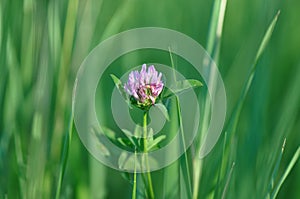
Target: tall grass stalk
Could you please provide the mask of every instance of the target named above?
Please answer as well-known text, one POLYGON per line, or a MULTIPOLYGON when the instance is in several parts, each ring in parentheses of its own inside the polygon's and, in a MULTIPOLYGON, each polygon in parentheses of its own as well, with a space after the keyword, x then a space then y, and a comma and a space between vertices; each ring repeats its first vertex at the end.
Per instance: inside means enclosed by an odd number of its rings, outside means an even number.
POLYGON ((298 148, 293 156, 293 157, 289 164, 284 173, 280 179, 271 196, 271 199, 275 199, 277 196, 282 185, 291 171, 294 166, 299 158, 300 154, 300 147, 298 147, 298 148))
POLYGON ((73 113, 73 109, 69 120, 69 124, 68 133, 65 134, 64 143, 62 148, 61 157, 59 168, 59 174, 55 197, 57 199, 59 199, 63 182, 63 178, 66 170, 66 166, 68 161, 69 149, 71 145, 72 136, 73 126, 73 117, 74 119, 73 113))
MULTIPOLYGON (((210 24, 207 42, 207 51, 215 62, 218 63, 219 55, 221 44, 221 40, 224 20, 227 3, 227 0, 215 0, 214 2, 210 24)), ((197 157, 193 159, 194 180, 193 182, 194 186, 193 195, 193 199, 198 199, 199 186, 200 178, 201 178, 202 160, 197 157)), ((210 109, 209 96, 207 92, 206 94, 202 95, 204 100, 204 109, 202 114, 203 116, 200 133, 201 134, 200 139, 204 136, 204 132, 207 130, 209 122, 210 114, 210 109)), ((214 89, 215 81, 215 75, 208 67, 206 73, 209 74, 209 81, 213 86, 214 89)), ((200 150, 200 145, 196 150, 196 154, 198 154, 200 150)))
MULTIPOLYGON (((55 120, 54 133, 52 141, 55 142, 58 140, 60 140, 66 128, 60 121, 63 120, 62 116, 64 116, 68 102, 70 102, 70 96, 68 96, 69 92, 65 91, 70 90, 68 86, 68 77, 70 70, 71 60, 72 56, 73 42, 75 34, 75 28, 77 16, 78 8, 78 0, 69 0, 67 10, 66 21, 63 34, 63 39, 61 49, 61 55, 59 65, 59 69, 57 87, 55 103, 55 108, 54 112, 55 116, 55 120)), ((57 146, 57 143, 52 143, 52 146, 56 146, 56 147, 52 149, 52 153, 55 153, 55 150, 59 149, 57 146)), ((55 4, 54 7, 55 10, 55 4)))
MULTIPOLYGON (((184 181, 183 183, 187 186, 186 187, 187 196, 184 196, 190 198, 192 197, 192 189, 190 173, 189 168, 189 162, 187 154, 187 151, 184 153, 182 158, 180 158, 180 165, 182 170, 178 172, 181 173, 182 171, 183 175, 184 181)), ((181 114, 181 110, 179 100, 176 94, 175 99, 176 107, 174 108, 175 110, 178 121, 178 122, 180 129, 180 133, 182 142, 181 143, 185 151, 186 150, 187 150, 186 143, 185 145, 185 140, 183 126, 181 114)), ((169 54, 171 62, 171 65, 173 69, 173 76, 175 83, 177 78, 176 76, 174 60, 173 59, 171 48, 169 46, 169 54)))
POLYGON ((229 184, 232 176, 235 165, 235 162, 233 162, 229 173, 225 184, 224 190, 223 190, 221 199, 225 199, 227 191, 228 191, 229 184))
MULTIPOLYGON (((244 85, 244 87, 242 91, 238 101, 235 107, 234 106, 234 110, 229 119, 227 125, 224 130, 228 132, 229 140, 230 140, 234 139, 238 123, 242 109, 244 102, 245 104, 246 97, 252 84, 255 75, 257 63, 259 59, 264 51, 271 37, 276 24, 280 12, 278 11, 273 20, 272 20, 265 33, 260 44, 254 60, 249 73, 247 80, 244 85)), ((228 168, 227 174, 231 172, 231 169, 228 168)))
MULTIPOLYGON (((214 196, 215 199, 220 198, 221 178, 222 180, 223 175, 222 171, 226 169, 223 168, 226 168, 226 160, 227 160, 225 156, 225 154, 227 143, 227 132, 224 132, 223 148, 222 149, 221 163, 218 171, 217 184, 216 190, 214 196)), ((229 181, 228 182, 229 184, 229 181)))

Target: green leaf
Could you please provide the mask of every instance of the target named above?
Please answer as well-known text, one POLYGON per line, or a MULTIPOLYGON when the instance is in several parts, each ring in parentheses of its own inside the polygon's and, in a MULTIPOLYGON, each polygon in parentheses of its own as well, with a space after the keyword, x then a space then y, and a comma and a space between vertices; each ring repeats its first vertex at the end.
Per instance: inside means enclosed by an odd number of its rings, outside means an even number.
POLYGON ((139 161, 137 161, 135 156, 134 154, 132 155, 128 155, 128 153, 124 152, 122 152, 119 158, 118 162, 119 168, 123 168, 122 169, 128 170, 135 167, 135 166, 139 168, 141 167, 139 161))
POLYGON ((184 80, 181 80, 176 82, 175 87, 171 87, 170 89, 174 92, 177 93, 188 90, 189 89, 203 86, 203 85, 199 80, 193 79, 188 79, 184 80))
POLYGON ((140 125, 136 125, 134 132, 134 136, 137 137, 142 137, 143 133, 143 129, 140 125))
POLYGON ((126 136, 132 144, 134 146, 138 148, 139 148, 139 144, 137 138, 134 136, 133 135, 130 131, 126 129, 122 129, 122 130, 126 136))
POLYGON ((100 142, 97 142, 96 147, 97 145, 98 150, 102 152, 101 153, 105 156, 110 156, 111 155, 110 152, 105 145, 100 142))
POLYGON ((148 142, 148 146, 147 149, 148 151, 152 149, 157 146, 158 146, 159 143, 166 138, 166 135, 162 135, 158 137, 153 140, 154 141, 148 142))
POLYGON ((115 141, 117 137, 115 132, 112 130, 106 127, 102 127, 101 129, 104 135, 110 139, 111 140, 115 141))
POLYGON ((110 74, 111 77, 116 87, 121 95, 125 100, 129 107, 132 108, 130 100, 123 87, 123 85, 120 79, 113 74, 110 74))
POLYGON ((133 135, 130 131, 126 129, 122 129, 122 132, 129 138, 131 138, 133 135))
POLYGON ((122 83, 119 78, 114 75, 115 74, 110 74, 111 77, 115 84, 118 89, 120 89, 121 86, 122 88, 122 83))
POLYGON ((99 143, 97 145, 98 148, 103 150, 103 153, 106 155, 110 155, 110 153, 104 152, 109 150, 102 144, 102 139, 107 138, 113 143, 120 146, 124 146, 129 147, 126 145, 124 145, 124 141, 122 144, 118 139, 117 135, 114 131, 109 128, 102 126, 104 127, 99 128, 94 126, 91 130, 97 138, 99 143))
POLYGON ((161 111, 165 118, 169 121, 170 120, 169 117, 168 111, 164 104, 160 103, 158 103, 154 105, 156 107, 161 111))
POLYGON ((152 128, 150 128, 148 132, 148 136, 147 139, 148 143, 153 141, 153 138, 154 132, 152 128))
POLYGON ((117 139, 117 140, 122 146, 127 147, 130 149, 134 149, 135 147, 134 143, 132 143, 132 141, 127 138, 124 138, 120 137, 118 138, 117 139))
POLYGON ((119 169, 120 168, 124 168, 127 161, 128 161, 128 157, 126 153, 124 152, 123 154, 122 152, 118 160, 119 169))
POLYGON ((298 147, 298 148, 289 164, 283 175, 275 188, 273 193, 271 197, 273 199, 275 199, 282 185, 291 171, 294 166, 299 158, 300 154, 300 147, 298 147))
POLYGON ((185 79, 187 80, 176 81, 175 85, 170 87, 171 88, 166 89, 165 93, 164 93, 162 98, 165 99, 181 93, 190 89, 191 89, 203 86, 203 85, 199 80, 193 79, 185 79))
POLYGON ((130 173, 126 172, 121 172, 121 176, 126 180, 131 183, 132 183, 132 179, 131 178, 130 173))

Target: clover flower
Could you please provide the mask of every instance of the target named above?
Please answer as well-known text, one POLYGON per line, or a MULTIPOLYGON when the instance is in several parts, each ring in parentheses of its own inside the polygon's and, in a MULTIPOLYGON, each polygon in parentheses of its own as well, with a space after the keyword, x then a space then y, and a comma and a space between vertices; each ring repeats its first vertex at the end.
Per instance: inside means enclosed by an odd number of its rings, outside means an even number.
POLYGON ((136 104, 139 107, 143 109, 148 108, 152 105, 154 105, 157 98, 159 96, 163 89, 164 85, 163 81, 161 80, 162 76, 162 73, 158 73, 153 65, 149 66, 147 71, 147 67, 144 63, 140 72, 136 71, 132 71, 129 75, 128 82, 124 84, 124 89, 129 96, 130 96, 131 102, 136 104))

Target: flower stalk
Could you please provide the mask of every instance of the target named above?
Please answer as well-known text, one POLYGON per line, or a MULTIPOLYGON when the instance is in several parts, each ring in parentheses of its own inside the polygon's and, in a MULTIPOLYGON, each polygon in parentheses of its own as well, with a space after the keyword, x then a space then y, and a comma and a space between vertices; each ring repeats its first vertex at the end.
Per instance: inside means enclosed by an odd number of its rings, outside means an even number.
MULTIPOLYGON (((140 109, 144 110, 143 121, 143 136, 142 140, 143 146, 143 161, 145 165, 146 169, 145 175, 142 175, 146 187, 148 187, 146 194, 150 199, 154 199, 154 194, 151 176, 149 163, 148 156, 148 143, 147 120, 148 112, 151 107, 155 104, 161 93, 164 87, 164 84, 162 80, 162 73, 160 73, 155 69, 154 65, 150 65, 147 70, 147 65, 143 64, 140 72, 136 70, 129 73, 128 81, 124 84, 123 89, 126 96, 126 99, 130 101, 130 104, 134 105, 140 109), (148 182, 146 185, 146 177, 148 182)), ((135 166, 134 177, 134 181, 132 195, 132 199, 136 199, 136 164, 135 166)), ((118 86, 122 85, 116 77, 112 76, 115 82, 118 86)), ((135 162, 136 160, 136 149, 135 151, 135 162)))
POLYGON ((144 153, 146 166, 148 182, 150 197, 152 199, 154 199, 154 194, 152 182, 150 171, 149 164, 148 156, 147 143, 147 135, 148 137, 147 128, 147 113, 149 112, 145 111, 144 114, 143 119, 143 123, 144 139, 144 153))
POLYGON ((136 167, 136 161, 137 163, 136 156, 136 149, 134 155, 135 159, 134 162, 135 160, 134 165, 134 173, 133 186, 132 195, 132 199, 136 199, 136 195, 137 187, 136 189, 137 184, 136 186, 137 182, 137 178, 136 167))

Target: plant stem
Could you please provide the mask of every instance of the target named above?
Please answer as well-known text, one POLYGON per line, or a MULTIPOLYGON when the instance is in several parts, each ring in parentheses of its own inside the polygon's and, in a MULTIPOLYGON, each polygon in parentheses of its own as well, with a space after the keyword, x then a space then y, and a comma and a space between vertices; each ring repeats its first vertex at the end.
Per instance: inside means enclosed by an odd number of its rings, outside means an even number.
POLYGON ((149 190, 150 194, 150 198, 153 199, 154 199, 154 193, 153 189, 151 176, 149 166, 148 156, 147 145, 147 111, 144 112, 143 120, 143 124, 144 138, 144 150, 146 166, 148 182, 149 190))
POLYGON ((135 151, 135 155, 134 158, 135 156, 134 170, 134 175, 133 186, 132 195, 132 199, 136 199, 136 182, 137 184, 136 175, 137 175, 136 172, 136 160, 137 162, 136 157, 136 149, 135 151))

